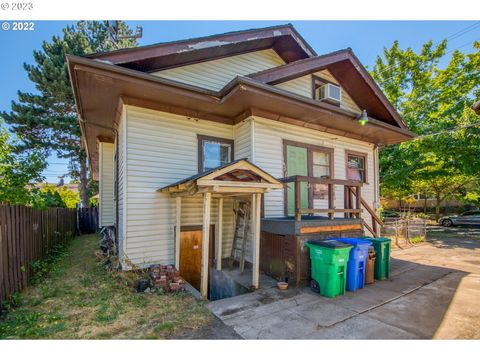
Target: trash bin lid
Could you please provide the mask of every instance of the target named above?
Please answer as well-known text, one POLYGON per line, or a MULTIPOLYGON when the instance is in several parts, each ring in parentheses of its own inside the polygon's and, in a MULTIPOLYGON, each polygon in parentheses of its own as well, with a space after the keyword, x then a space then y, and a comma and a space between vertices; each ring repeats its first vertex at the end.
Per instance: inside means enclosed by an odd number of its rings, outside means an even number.
POLYGON ((368 237, 370 238, 364 238, 367 240, 372 242, 373 243, 391 243, 391 239, 383 237, 377 238, 372 238, 368 237))
POLYGON ((310 244, 323 247, 330 248, 346 248, 351 247, 349 244, 343 243, 339 241, 331 239, 324 239, 320 240, 312 240, 306 241, 310 244))
POLYGON ((361 245, 368 245, 368 246, 372 245, 372 241, 371 243, 370 239, 358 238, 330 238, 333 240, 339 241, 345 243, 350 244, 354 246, 361 245))

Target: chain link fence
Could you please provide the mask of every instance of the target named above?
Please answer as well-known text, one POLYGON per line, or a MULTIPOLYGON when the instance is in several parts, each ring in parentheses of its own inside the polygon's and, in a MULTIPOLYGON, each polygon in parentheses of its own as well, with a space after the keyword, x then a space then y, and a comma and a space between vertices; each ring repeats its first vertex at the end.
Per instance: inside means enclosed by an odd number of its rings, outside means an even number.
POLYGON ((427 220, 415 218, 411 219, 390 218, 383 220, 384 225, 382 228, 382 236, 388 237, 392 239, 393 244, 400 248, 418 243, 427 240, 427 220))

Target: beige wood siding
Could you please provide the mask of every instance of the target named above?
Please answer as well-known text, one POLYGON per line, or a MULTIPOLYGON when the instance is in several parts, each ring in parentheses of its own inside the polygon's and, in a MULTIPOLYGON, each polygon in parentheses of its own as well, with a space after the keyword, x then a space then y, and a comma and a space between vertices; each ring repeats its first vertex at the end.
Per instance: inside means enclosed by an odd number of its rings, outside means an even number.
POLYGON ((117 234, 119 245, 119 253, 121 259, 124 251, 123 246, 124 245, 123 241, 125 234, 124 222, 125 210, 125 194, 124 190, 125 186, 125 178, 124 176, 126 163, 125 160, 125 140, 126 134, 124 129, 125 119, 125 113, 124 109, 121 117, 120 115, 120 122, 118 126, 118 132, 116 140, 117 162, 118 162, 117 171, 118 182, 117 193, 117 197, 116 201, 118 209, 118 215, 117 234))
MULTIPOLYGON (((274 85, 283 90, 289 91, 298 95, 304 96, 312 99, 312 75, 307 75, 274 85)), ((342 88, 342 101, 340 105, 341 107, 354 112, 360 113, 361 110, 355 103, 348 93, 342 88)), ((313 74, 316 75, 334 83, 339 84, 339 83, 328 70, 323 70, 313 74)))
MULTIPOLYGON (((368 183, 362 187, 362 195, 370 206, 374 207, 375 198, 373 150, 373 145, 363 142, 314 130, 256 117, 254 118, 255 138, 254 148, 255 164, 275 177, 284 177, 283 139, 315 145, 334 148, 334 177, 338 179, 346 179, 345 150, 367 153, 367 165, 368 183)), ((265 217, 276 217, 284 215, 284 197, 282 189, 265 194, 265 217)), ((336 186, 335 197, 335 208, 344 208, 343 186, 336 186)), ((327 208, 327 200, 315 200, 314 207, 327 208)), ((370 224, 371 220, 366 211, 363 215, 366 221, 370 224)), ((343 217, 343 213, 338 213, 336 217, 343 217)))
POLYGON ((245 75, 286 64, 272 48, 267 50, 257 51, 199 63, 174 68, 155 72, 152 74, 168 79, 173 80, 207 89, 218 91, 238 75, 245 75))
MULTIPOLYGON (((198 173, 197 152, 197 134, 233 139, 233 126, 201 120, 192 120, 182 116, 127 106, 126 127, 127 156, 126 163, 126 237, 124 241, 125 253, 129 260, 138 265, 146 265, 154 263, 174 263, 174 253, 175 200, 164 194, 156 192, 157 189, 194 174, 198 173)), ((182 199, 182 225, 202 225, 202 196, 182 199)), ((223 253, 225 257, 229 255, 233 233, 233 204, 231 200, 224 200, 223 253)), ((212 203, 212 223, 217 224, 218 205, 216 199, 212 203)))
POLYGON ((251 133, 252 129, 251 124, 251 119, 248 119, 241 122, 235 126, 234 133, 234 160, 245 158, 247 158, 250 162, 252 158, 252 151, 251 147, 252 139, 251 133))
POLYGON ((113 225, 115 217, 114 204, 114 144, 102 142, 99 145, 99 223, 100 227, 113 225))

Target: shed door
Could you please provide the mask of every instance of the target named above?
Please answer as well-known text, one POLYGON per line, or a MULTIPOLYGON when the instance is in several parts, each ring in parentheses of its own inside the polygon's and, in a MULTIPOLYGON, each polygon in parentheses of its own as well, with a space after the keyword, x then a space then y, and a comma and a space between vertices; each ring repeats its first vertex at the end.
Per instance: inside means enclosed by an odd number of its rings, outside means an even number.
MULTIPOLYGON (((308 176, 308 153, 307 148, 287 145, 287 176, 301 175, 302 176, 308 176)), ((289 183, 287 191, 287 198, 288 206, 287 208, 289 216, 294 215, 295 211, 294 196, 294 183, 289 183)), ((301 183, 301 208, 308 208, 308 187, 307 183, 301 183)))
MULTIPOLYGON (((200 291, 202 248, 202 226, 194 226, 190 227, 186 226, 185 228, 182 227, 180 234, 180 261, 179 268, 180 276, 195 288, 200 291)), ((210 267, 212 264, 215 252, 214 246, 215 230, 213 224, 210 229, 209 258, 210 267)))

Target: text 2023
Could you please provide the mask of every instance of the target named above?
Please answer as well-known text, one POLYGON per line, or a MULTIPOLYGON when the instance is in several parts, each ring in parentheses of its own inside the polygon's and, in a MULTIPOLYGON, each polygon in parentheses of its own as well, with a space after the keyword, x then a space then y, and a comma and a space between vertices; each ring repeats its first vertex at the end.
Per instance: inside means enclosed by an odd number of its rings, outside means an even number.
POLYGON ((20 2, 18 3, 13 3, 11 4, 11 8, 13 11, 18 10, 26 11, 27 10, 33 10, 33 3, 24 3, 20 2))

